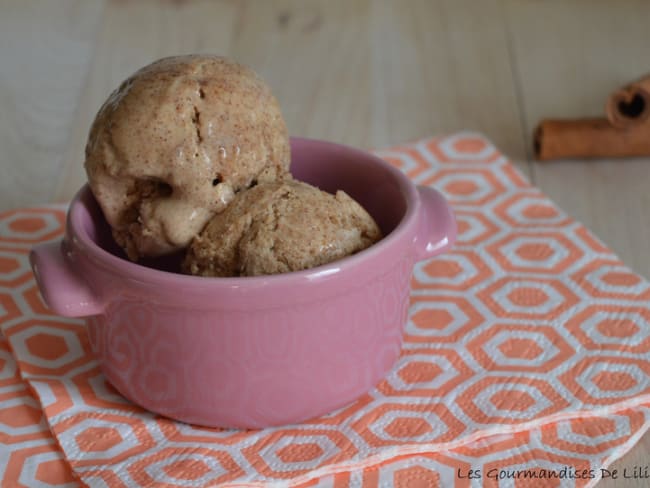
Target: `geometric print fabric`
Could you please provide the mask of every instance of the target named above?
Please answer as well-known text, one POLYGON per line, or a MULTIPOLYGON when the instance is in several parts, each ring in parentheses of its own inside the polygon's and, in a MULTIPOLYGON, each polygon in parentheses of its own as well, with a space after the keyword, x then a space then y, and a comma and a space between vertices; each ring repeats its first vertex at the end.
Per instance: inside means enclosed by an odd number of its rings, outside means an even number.
POLYGON ((5 482, 15 486, 73 486, 79 481, 90 486, 265 486, 361 487, 406 486, 523 486, 515 473, 587 473, 581 477, 561 480, 561 486, 589 486, 596 482, 603 468, 626 452, 650 425, 650 284, 624 266, 604 245, 527 182, 491 143, 478 134, 461 133, 446 137, 422 140, 378 152, 380 156, 403 170, 416 184, 433 186, 444 193, 455 210, 459 239, 450 253, 415 265, 409 314, 401 357, 386 379, 359 400, 331 414, 297 425, 254 431, 217 430, 194 427, 155 416, 124 400, 104 379, 90 351, 90 341, 83 321, 56 317, 42 304, 26 258, 34 243, 61 238, 65 210, 53 206, 0 213, 0 327, 5 338, 0 343, 0 468, 5 482), (468 479, 470 470, 481 473, 481 479, 468 479))

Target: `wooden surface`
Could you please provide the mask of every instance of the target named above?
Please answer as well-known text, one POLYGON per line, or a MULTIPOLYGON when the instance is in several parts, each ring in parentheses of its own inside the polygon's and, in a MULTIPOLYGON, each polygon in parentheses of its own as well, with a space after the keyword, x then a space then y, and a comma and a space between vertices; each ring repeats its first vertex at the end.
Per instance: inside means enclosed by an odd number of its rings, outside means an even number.
MULTIPOLYGON (((0 0, 0 209, 69 199, 83 181, 83 149, 90 121, 107 94, 135 69, 161 56, 191 52, 211 52, 229 55, 253 67, 270 83, 281 104, 291 133, 332 140, 362 147, 380 147, 433 134, 471 128, 485 133, 539 186, 570 214, 587 225, 635 270, 650 278, 650 158, 632 160, 539 164, 531 160, 531 132, 541 117, 601 115, 607 94, 620 85, 650 71, 650 3, 646 1, 574 0, 407 0, 286 0, 174 1, 0 0)), ((650 454, 650 435, 615 466, 646 465, 650 454)), ((599 486, 646 486, 643 481, 599 486)))

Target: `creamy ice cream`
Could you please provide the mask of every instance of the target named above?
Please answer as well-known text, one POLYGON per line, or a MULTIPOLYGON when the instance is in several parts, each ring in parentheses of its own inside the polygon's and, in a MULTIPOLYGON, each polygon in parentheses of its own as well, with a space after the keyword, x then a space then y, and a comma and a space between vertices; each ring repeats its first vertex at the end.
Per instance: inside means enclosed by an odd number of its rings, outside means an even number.
POLYGON ((113 232, 114 238, 132 260, 147 256, 157 256, 183 249, 198 234, 213 215, 223 210, 239 191, 259 182, 274 181, 287 175, 290 159, 289 139, 279 106, 267 85, 251 70, 228 59, 212 56, 194 55, 164 58, 143 68, 122 83, 101 107, 91 128, 87 145, 85 165, 90 186, 113 232))
POLYGON ((281 273, 301 270, 328 263, 367 248, 381 238, 381 231, 371 216, 354 200, 341 190, 332 195, 307 184, 294 180, 290 181, 260 184, 237 195, 225 211, 214 216, 188 249, 183 269, 190 274, 205 276, 251 276, 281 273))

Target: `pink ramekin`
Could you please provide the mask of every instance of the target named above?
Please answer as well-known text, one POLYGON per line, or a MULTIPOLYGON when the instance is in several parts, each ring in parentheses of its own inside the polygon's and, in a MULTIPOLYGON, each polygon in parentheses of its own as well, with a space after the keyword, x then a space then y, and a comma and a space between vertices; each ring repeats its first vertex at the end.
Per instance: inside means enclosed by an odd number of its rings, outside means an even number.
POLYGON ((55 313, 70 317, 87 317, 90 341, 106 378, 127 398, 149 410, 185 422, 214 427, 256 428, 298 422, 335 410, 368 391, 381 380, 398 359, 409 301, 410 279, 414 262, 442 253, 452 245, 456 234, 455 218, 443 197, 432 188, 415 186, 404 174, 370 153, 327 142, 295 138, 292 142, 292 174, 327 191, 342 189, 357 200, 374 216, 386 236, 379 243, 353 256, 308 270, 271 276, 231 278, 202 278, 149 268, 123 259, 110 237, 110 231, 88 187, 83 187, 70 204, 64 240, 35 247, 29 258, 45 302, 55 313))

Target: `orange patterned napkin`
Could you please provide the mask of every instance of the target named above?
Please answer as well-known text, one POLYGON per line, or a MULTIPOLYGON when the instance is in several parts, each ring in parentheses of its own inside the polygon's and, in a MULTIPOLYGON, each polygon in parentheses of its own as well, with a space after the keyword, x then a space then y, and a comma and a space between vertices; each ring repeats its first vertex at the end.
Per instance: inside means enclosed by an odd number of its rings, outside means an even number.
POLYGON ((82 321, 53 317, 41 302, 25 258, 33 243, 61 236, 64 211, 54 208, 21 210, 0 215, 0 325, 14 355, 0 349, 6 386, 0 381, 0 429, 4 450, 0 450, 4 479, 31 486, 54 472, 66 484, 71 472, 89 486, 302 486, 325 487, 364 486, 465 486, 478 482, 508 485, 537 476, 566 478, 567 486, 593 485, 608 464, 624 454, 650 425, 650 285, 629 270, 581 225, 571 220, 523 178, 489 142, 475 134, 463 133, 444 138, 423 140, 378 153, 401 168, 418 184, 435 186, 446 194, 458 215, 459 239, 453 252, 415 267, 412 300, 402 356, 387 378, 370 393, 339 411, 303 424, 256 431, 235 431, 198 428, 157 417, 125 401, 106 383, 91 353, 82 321), (16 365, 38 399, 34 401, 15 374, 16 365), (59 456, 46 424, 61 448, 65 461, 59 456))

